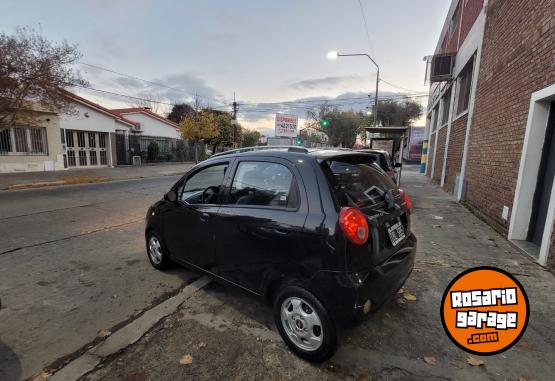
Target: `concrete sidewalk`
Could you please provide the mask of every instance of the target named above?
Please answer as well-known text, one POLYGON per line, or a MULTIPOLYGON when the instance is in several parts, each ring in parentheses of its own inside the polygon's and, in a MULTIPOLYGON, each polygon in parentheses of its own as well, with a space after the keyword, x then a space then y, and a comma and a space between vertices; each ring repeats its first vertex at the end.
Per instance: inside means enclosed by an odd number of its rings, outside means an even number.
POLYGON ((213 283, 183 304, 177 312, 162 321, 137 342, 116 355, 108 357, 83 379, 92 380, 261 379, 301 379, 311 380, 334 379, 409 380, 544 380, 553 378, 555 359, 555 332, 553 328, 555 277, 514 248, 502 237, 444 192, 429 184, 426 178, 416 172, 417 168, 408 166, 403 172, 403 186, 412 198, 414 206, 412 225, 419 241, 415 269, 396 299, 385 305, 367 321, 356 327, 342 330, 340 334, 340 348, 328 362, 316 366, 299 359, 286 348, 275 328, 271 311, 265 304, 238 290, 213 283), (480 265, 491 265, 507 270, 517 277, 525 288, 529 298, 531 311, 528 329, 518 344, 501 354, 486 357, 472 356, 483 361, 480 366, 470 359, 470 355, 454 345, 444 333, 439 312, 442 294, 450 281, 463 270, 480 265))
POLYGON ((9 190, 63 185, 112 181, 117 180, 133 179, 153 177, 182 174, 192 167, 195 163, 166 163, 162 164, 136 166, 120 166, 112 168, 106 167, 99 168, 71 169, 60 171, 38 172, 24 172, 0 174, 0 190, 9 190))

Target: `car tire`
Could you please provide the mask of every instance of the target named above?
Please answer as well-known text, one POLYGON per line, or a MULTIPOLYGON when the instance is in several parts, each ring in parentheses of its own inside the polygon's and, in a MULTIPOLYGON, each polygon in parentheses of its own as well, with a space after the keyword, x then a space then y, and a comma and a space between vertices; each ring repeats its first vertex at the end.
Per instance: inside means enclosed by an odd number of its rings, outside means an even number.
POLYGON ((159 235, 153 231, 150 231, 146 237, 146 246, 147 256, 150 262, 153 267, 159 270, 164 270, 172 267, 172 263, 169 258, 167 249, 159 235))
POLYGON ((282 338, 291 350, 301 358, 314 363, 320 363, 330 358, 335 352, 337 345, 337 335, 335 325, 333 320, 318 298, 304 288, 295 286, 286 286, 278 291, 274 300, 274 317, 277 328, 282 338))

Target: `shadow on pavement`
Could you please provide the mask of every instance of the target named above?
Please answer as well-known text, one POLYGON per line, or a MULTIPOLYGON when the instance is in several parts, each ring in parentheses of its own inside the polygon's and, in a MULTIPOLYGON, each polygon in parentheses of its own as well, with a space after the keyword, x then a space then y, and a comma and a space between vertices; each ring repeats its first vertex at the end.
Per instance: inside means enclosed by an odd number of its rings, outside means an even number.
POLYGON ((5 344, 0 340, 0 380, 7 381, 15 381, 20 380, 22 372, 21 369, 21 365, 18 357, 12 350, 12 349, 5 344))

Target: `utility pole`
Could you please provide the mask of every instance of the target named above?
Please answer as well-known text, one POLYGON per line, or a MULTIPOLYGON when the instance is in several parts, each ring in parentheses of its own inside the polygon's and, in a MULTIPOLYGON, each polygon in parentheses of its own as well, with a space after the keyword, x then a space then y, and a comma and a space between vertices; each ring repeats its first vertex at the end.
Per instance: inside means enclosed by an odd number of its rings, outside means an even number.
POLYGON ((233 131, 233 148, 237 148, 237 116, 238 106, 235 97, 235 91, 234 93, 234 100, 232 105, 233 109, 232 114, 232 122, 231 120, 233 131))

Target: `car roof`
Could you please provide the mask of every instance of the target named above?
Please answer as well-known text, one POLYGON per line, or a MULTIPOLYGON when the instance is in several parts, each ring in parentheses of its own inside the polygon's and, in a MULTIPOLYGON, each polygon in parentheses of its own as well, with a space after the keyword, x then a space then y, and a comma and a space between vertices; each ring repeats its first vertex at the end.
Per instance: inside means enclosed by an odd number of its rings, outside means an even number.
POLYGON ((385 155, 389 155, 389 152, 385 150, 373 149, 360 149, 356 151, 358 152, 369 153, 373 153, 385 155))
POLYGON ((320 161, 328 158, 347 155, 353 155, 366 154, 363 152, 342 148, 308 148, 296 146, 258 146, 226 151, 213 155, 209 160, 213 158, 238 157, 247 157, 268 156, 279 157, 287 159, 298 159, 309 156, 317 159, 320 161))

